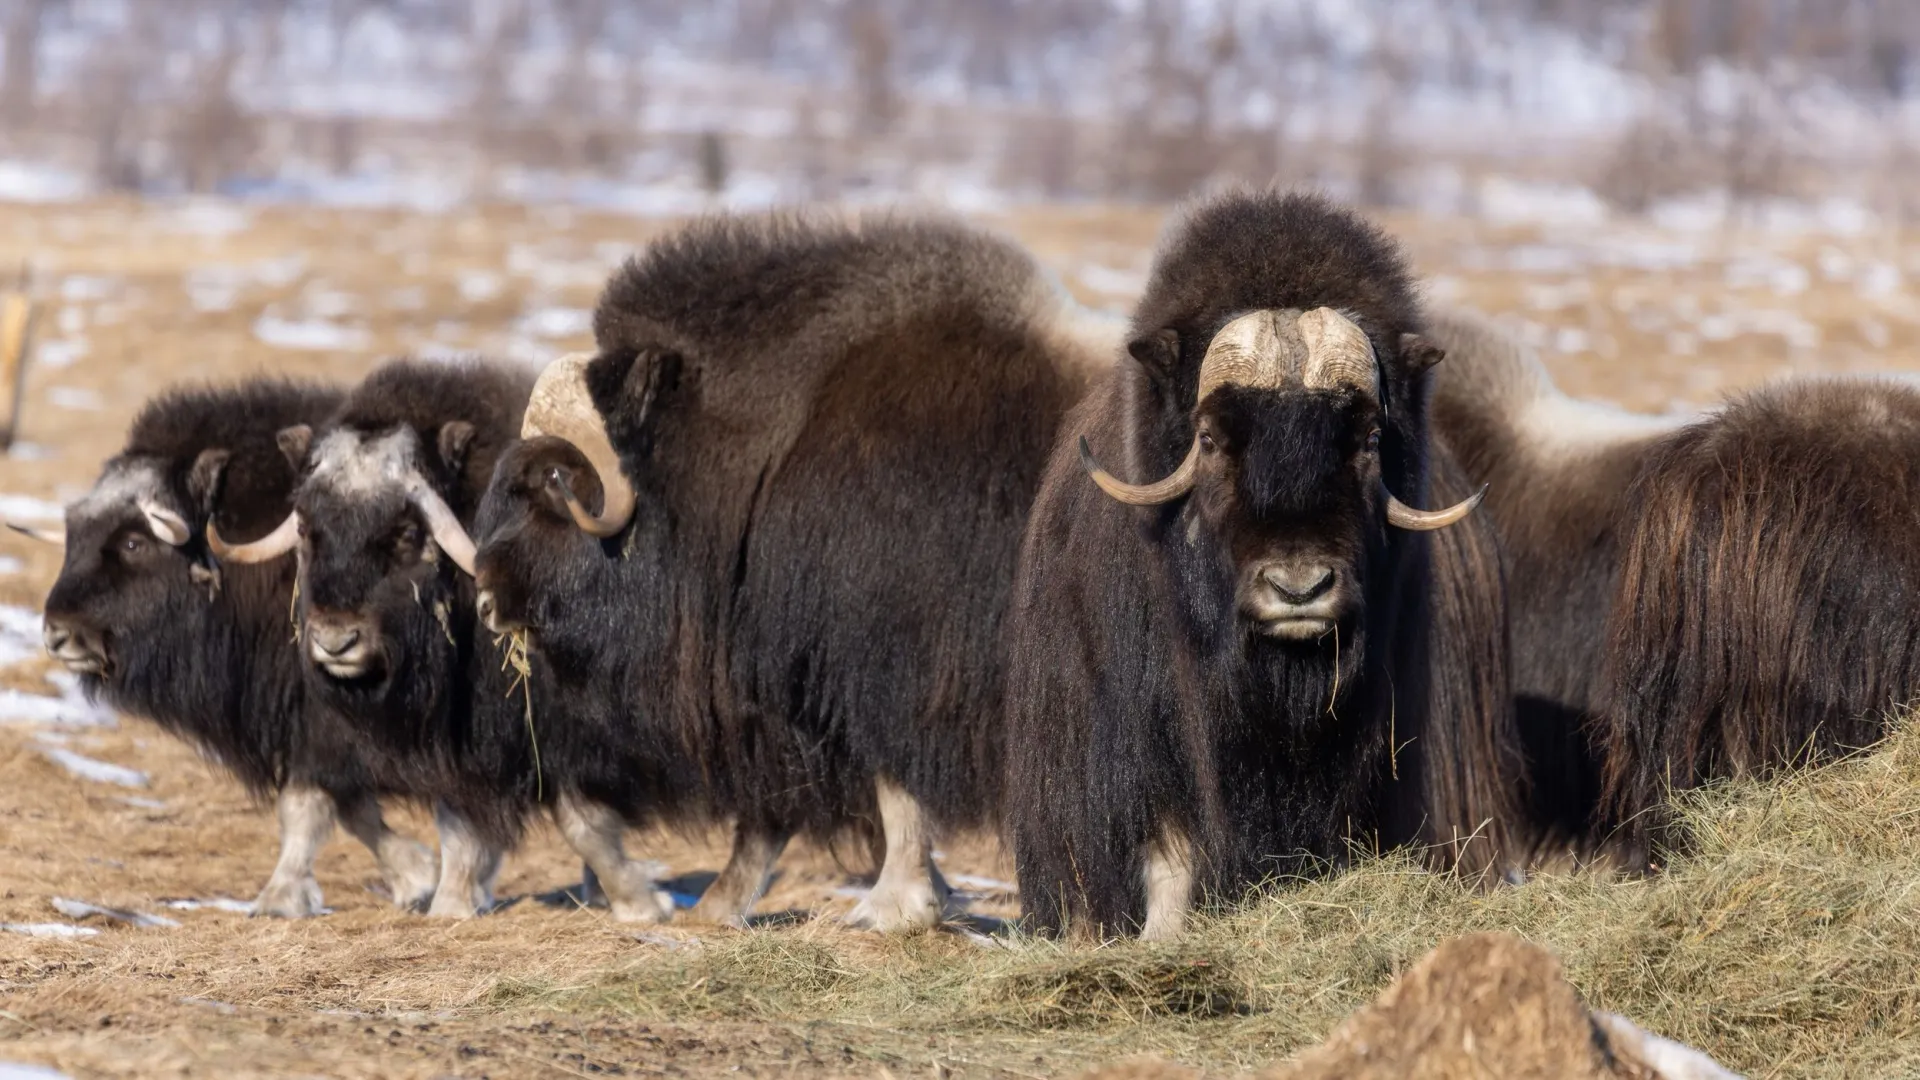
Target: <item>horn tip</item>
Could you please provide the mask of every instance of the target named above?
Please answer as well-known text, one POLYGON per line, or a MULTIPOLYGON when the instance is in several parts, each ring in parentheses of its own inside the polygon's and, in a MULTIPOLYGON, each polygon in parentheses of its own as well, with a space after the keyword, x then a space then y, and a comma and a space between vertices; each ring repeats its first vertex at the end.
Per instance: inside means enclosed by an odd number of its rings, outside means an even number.
POLYGON ((1101 471, 1100 467, 1094 457, 1088 439, 1082 434, 1078 439, 1077 447, 1080 460, 1083 467, 1087 472, 1092 473, 1101 471))

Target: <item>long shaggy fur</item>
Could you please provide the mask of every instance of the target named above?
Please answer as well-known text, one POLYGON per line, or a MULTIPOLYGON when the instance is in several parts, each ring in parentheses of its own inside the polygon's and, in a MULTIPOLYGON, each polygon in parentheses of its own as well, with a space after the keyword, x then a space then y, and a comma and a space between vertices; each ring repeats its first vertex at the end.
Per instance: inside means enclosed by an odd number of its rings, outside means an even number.
MULTIPOLYGON (((1342 520, 1374 536, 1364 568, 1365 611, 1358 636, 1332 647, 1252 642, 1237 621, 1218 552, 1200 544, 1184 501, 1149 512, 1116 504, 1090 484, 1075 450, 1083 436, 1139 479, 1168 475, 1191 446, 1199 364, 1216 330, 1248 309, 1334 307, 1355 318, 1379 356, 1385 408, 1380 473, 1396 495, 1417 504, 1429 497, 1425 372, 1402 359, 1402 335, 1423 329, 1410 277, 1392 242, 1366 223, 1314 196, 1235 192, 1198 204, 1169 229, 1132 327, 1135 341, 1173 329, 1180 353, 1170 372, 1123 361, 1070 416, 1049 464, 1024 543, 1009 624, 1008 812, 1025 907, 1036 927, 1117 931, 1139 925, 1144 907, 1143 864, 1156 830, 1170 825, 1194 839, 1203 888, 1217 899, 1345 856, 1348 841, 1429 842, 1441 861, 1497 866, 1511 819, 1512 746, 1497 542, 1473 518, 1436 537, 1387 530, 1378 505, 1352 505, 1342 520)), ((1301 425, 1259 432, 1287 459, 1316 464, 1339 449, 1303 415, 1301 425)), ((1438 490, 1463 495, 1461 480, 1442 454, 1432 455, 1438 490)), ((1276 483, 1313 483, 1306 474, 1276 483)))
POLYGON ((50 617, 79 617, 109 633, 114 663, 105 677, 83 676, 84 690, 127 712, 150 718, 218 762, 259 797, 295 782, 319 786, 337 798, 368 791, 374 782, 340 726, 307 698, 289 619, 292 565, 223 567, 217 591, 194 579, 191 568, 210 566, 202 537, 210 513, 226 536, 251 540, 284 519, 295 477, 275 443, 275 434, 287 425, 320 421, 342 398, 334 388, 264 378, 232 387, 181 389, 160 395, 143 406, 109 472, 151 464, 163 479, 156 497, 187 520, 194 535, 182 549, 150 542, 142 555, 129 555, 120 544, 130 533, 146 531, 140 512, 131 502, 97 506, 84 501, 69 514, 68 558, 45 604, 50 617), (194 479, 194 464, 207 449, 231 452, 218 490, 202 488, 194 479))
POLYGON ((660 749, 660 769, 700 784, 666 814, 717 811, 780 833, 834 834, 872 817, 876 776, 893 778, 945 825, 991 822, 998 803, 1002 679, 995 648, 1021 529, 1061 415, 1120 342, 1117 331, 1101 342, 1071 321, 1075 310, 1016 246, 944 218, 869 216, 849 225, 800 215, 704 219, 656 243, 613 277, 597 309, 589 388, 640 501, 632 526, 605 544, 580 533, 539 485, 543 468, 587 473, 585 462, 553 440, 534 440, 511 454, 481 516, 481 576, 516 620, 530 626, 548 721, 613 734, 628 746, 660 749))
MULTIPOLYGON (((305 621, 316 608, 373 614, 387 655, 384 678, 343 681, 305 664, 309 693, 333 708, 353 727, 367 763, 378 772, 384 787, 455 808, 492 845, 507 847, 517 839, 543 788, 534 763, 538 733, 530 732, 514 672, 506 667, 502 648, 475 622, 473 581, 448 561, 385 555, 392 536, 416 516, 409 504, 391 494, 375 497, 333 490, 309 477, 295 497, 309 535, 301 575, 300 608, 305 621)), ((397 430, 412 433, 419 469, 453 511, 469 525, 504 448, 518 437, 533 372, 517 366, 479 361, 448 363, 396 359, 374 370, 315 436, 313 455, 334 432, 353 432, 372 439, 397 430), (448 424, 471 424, 473 434, 454 461, 443 458, 439 437, 448 424)))
POLYGON ((1613 824, 1601 812, 1600 698, 1606 622, 1618 578, 1628 489, 1654 447, 1680 425, 1679 419, 1645 416, 1571 399, 1557 389, 1536 356, 1486 318, 1463 312, 1441 312, 1429 321, 1428 334, 1448 355, 1434 371, 1433 418, 1435 433, 1456 456, 1466 477, 1490 490, 1478 514, 1496 529, 1506 562, 1516 716, 1525 748, 1529 824, 1537 843, 1588 852, 1612 834, 1613 824))
POLYGON ((1891 712, 1920 696, 1920 545, 1915 542, 1913 509, 1920 494, 1920 389, 1880 380, 1807 380, 1777 384, 1733 399, 1720 414, 1689 426, 1656 448, 1630 492, 1618 596, 1608 622, 1606 788, 1610 803, 1641 846, 1658 829, 1668 792, 1718 778, 1758 774, 1871 744, 1884 734, 1891 712))

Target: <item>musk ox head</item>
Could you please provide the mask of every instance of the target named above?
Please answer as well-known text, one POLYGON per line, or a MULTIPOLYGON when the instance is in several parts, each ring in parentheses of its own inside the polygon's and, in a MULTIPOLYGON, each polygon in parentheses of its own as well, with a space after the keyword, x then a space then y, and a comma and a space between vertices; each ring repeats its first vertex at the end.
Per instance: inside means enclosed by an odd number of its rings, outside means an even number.
MULTIPOLYGON (((1082 460, 1098 487, 1122 503, 1151 507, 1187 498, 1183 528, 1189 545, 1210 541, 1231 581, 1237 617, 1254 633, 1279 640, 1311 641, 1352 623, 1362 614, 1366 567, 1384 540, 1386 525, 1413 530, 1435 530, 1460 520, 1479 503, 1479 494, 1444 511, 1417 511, 1396 499, 1382 481, 1382 433, 1386 423, 1378 364, 1370 340, 1352 319, 1332 308, 1257 310, 1232 318, 1213 335, 1201 363, 1192 421, 1194 440, 1175 472, 1154 483, 1126 484, 1100 468, 1083 438, 1082 460)), ((1132 349, 1143 363, 1168 365, 1179 344, 1166 332, 1137 340, 1132 349)), ((1407 335, 1402 357, 1415 365, 1431 364, 1441 353, 1414 335, 1407 335)))
POLYGON ((165 639, 184 599, 203 604, 217 582, 194 538, 195 504, 210 499, 228 455, 222 450, 206 450, 196 460, 187 479, 185 499, 168 480, 163 461, 144 457, 123 457, 111 461, 92 491, 67 509, 65 531, 18 530, 36 538, 66 545, 62 570, 46 602, 44 637, 47 651, 74 673, 94 682, 110 677, 125 661, 125 647, 132 641, 165 639))
POLYGON ((476 521, 482 543, 476 555, 477 615, 496 633, 526 630, 536 644, 548 622, 540 606, 557 598, 577 595, 579 568, 605 556, 601 541, 621 534, 633 519, 638 500, 587 389, 586 374, 591 354, 570 354, 551 363, 536 381, 523 422, 522 440, 502 455, 476 521))
POLYGON ((209 545, 221 560, 258 563, 298 550, 297 600, 303 655, 313 671, 331 682, 377 687, 408 667, 413 650, 432 647, 437 636, 451 636, 446 562, 471 573, 474 545, 436 487, 459 475, 475 430, 470 423, 455 420, 441 425, 431 445, 424 445, 418 430, 404 425, 373 432, 344 426, 315 438, 311 428, 301 424, 279 432, 280 449, 305 473, 294 495, 294 511, 270 534, 256 543, 232 545, 209 529, 209 545))

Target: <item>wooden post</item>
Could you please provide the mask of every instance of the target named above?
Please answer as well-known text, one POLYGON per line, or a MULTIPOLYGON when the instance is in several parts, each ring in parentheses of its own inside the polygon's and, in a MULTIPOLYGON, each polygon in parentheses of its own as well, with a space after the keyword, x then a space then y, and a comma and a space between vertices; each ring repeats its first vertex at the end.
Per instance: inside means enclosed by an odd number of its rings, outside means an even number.
POLYGON ((11 448, 17 435, 26 372, 30 357, 35 318, 35 305, 28 288, 27 274, 23 271, 18 288, 0 298, 0 452, 11 448))

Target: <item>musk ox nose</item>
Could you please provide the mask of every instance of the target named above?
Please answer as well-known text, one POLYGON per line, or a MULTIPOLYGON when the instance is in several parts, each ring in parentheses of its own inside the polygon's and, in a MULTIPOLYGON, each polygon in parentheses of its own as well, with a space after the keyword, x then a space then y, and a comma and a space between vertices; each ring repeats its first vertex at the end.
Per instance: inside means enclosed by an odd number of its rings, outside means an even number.
POLYGON ((342 657, 360 641, 361 635, 357 628, 314 626, 311 640, 320 659, 338 659, 342 657))
POLYGON ((330 616, 316 612, 309 616, 307 627, 308 654, 311 660, 330 675, 340 678, 355 678, 367 674, 373 655, 374 636, 361 620, 351 616, 330 616))
POLYGON ((75 674, 102 674, 106 666, 105 651, 85 629, 58 617, 47 617, 43 629, 43 644, 49 655, 58 660, 75 674))
POLYGON ((1307 605, 1329 592, 1337 582, 1337 573, 1333 568, 1319 565, 1284 565, 1266 568, 1262 577, 1284 603, 1299 606, 1307 605))

